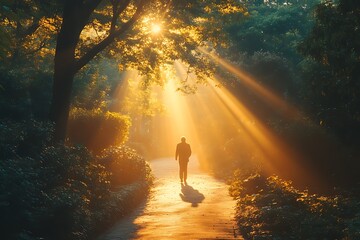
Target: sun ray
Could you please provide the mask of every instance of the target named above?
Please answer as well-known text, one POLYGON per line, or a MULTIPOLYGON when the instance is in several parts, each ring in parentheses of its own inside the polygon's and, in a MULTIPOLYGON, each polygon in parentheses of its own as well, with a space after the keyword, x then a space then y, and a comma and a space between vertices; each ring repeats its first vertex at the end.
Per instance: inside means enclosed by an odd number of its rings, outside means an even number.
POLYGON ((248 73, 247 73, 237 66, 222 58, 208 51, 203 47, 198 47, 199 51, 210 57, 212 60, 231 73, 238 77, 241 81, 243 83, 255 93, 263 99, 265 103, 269 103, 269 105, 273 106, 273 109, 292 119, 301 119, 302 113, 297 109, 286 102, 268 89, 263 86, 257 81, 248 73))
POLYGON ((162 29, 161 25, 157 23, 153 23, 151 27, 151 31, 153 34, 157 34, 161 32, 162 30, 162 29))
MULTIPOLYGON (((158 97, 158 101, 163 104, 164 112, 153 117, 149 129, 151 144, 147 144, 151 147, 152 156, 161 157, 174 156, 176 144, 182 135, 186 136, 193 149, 194 153, 202 166, 208 169, 215 166, 219 168, 233 164, 227 159, 240 160, 245 164, 252 162, 258 163, 267 174, 277 174, 288 179, 303 179, 304 184, 308 185, 314 182, 320 182, 309 169, 301 165, 301 156, 296 153, 293 148, 281 139, 270 129, 266 125, 242 100, 242 95, 235 96, 225 87, 221 87, 220 80, 216 78, 210 79, 207 85, 199 86, 195 94, 184 94, 177 90, 182 82, 191 85, 196 82, 195 75, 188 72, 185 65, 178 61, 174 65, 175 76, 169 73, 163 73, 161 81, 166 83, 161 87, 153 87, 153 91, 158 97), (240 145, 231 146, 233 140, 240 139, 240 145)), ((272 96, 273 104, 280 104, 286 109, 292 108, 268 90, 255 83, 256 89, 262 89, 263 97, 272 96)), ((126 99, 126 84, 117 91, 118 96, 126 99)), ((124 75, 124 79, 139 79, 135 72, 124 75)), ((247 77, 248 82, 255 80, 247 77)), ((292 111, 297 112, 294 108, 292 111)))

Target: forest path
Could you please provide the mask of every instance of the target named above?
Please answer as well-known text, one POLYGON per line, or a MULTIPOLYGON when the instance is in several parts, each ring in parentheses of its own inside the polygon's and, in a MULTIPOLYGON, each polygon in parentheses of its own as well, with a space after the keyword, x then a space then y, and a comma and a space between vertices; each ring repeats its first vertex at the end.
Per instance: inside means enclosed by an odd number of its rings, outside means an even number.
POLYGON ((140 206, 130 215, 122 219, 112 227, 109 231, 99 238, 99 240, 132 239, 239 239, 240 237, 236 235, 236 225, 233 218, 234 214, 235 201, 228 194, 228 186, 223 182, 216 179, 200 169, 198 162, 194 156, 190 160, 188 168, 188 180, 186 185, 180 183, 178 175, 178 162, 170 158, 157 159, 150 163, 151 167, 156 178, 154 187, 147 201, 140 206))

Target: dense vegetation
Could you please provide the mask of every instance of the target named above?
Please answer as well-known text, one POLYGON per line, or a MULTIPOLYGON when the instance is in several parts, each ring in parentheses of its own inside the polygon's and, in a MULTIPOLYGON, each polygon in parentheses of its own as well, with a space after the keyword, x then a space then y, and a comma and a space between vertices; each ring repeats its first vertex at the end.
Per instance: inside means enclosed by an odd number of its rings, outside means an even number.
POLYGON ((0 189, 1 196, 0 207, 2 214, 0 219, 3 238, 8 239, 89 239, 103 230, 105 225, 125 213, 145 196, 152 179, 149 166, 142 158, 129 148, 110 148, 100 156, 96 156, 83 147, 79 146, 68 146, 61 144, 54 145, 52 140, 53 125, 33 120, 28 120, 18 123, 2 121, 0 127, 0 180, 1 178, 0 189), (121 194, 123 189, 127 188, 132 185, 132 191, 123 191, 127 194, 121 194))
MULTIPOLYGON (((358 66, 359 62, 358 32, 359 24, 359 7, 357 1, 326 1, 313 1, 248 1, 246 4, 249 14, 243 21, 236 22, 226 28, 232 41, 228 48, 218 48, 219 52, 227 56, 234 64, 248 73, 262 85, 271 90, 301 111, 302 115, 295 118, 285 114, 275 105, 271 105, 267 99, 257 94, 239 79, 229 78, 224 83, 234 95, 241 96, 241 101, 278 136, 292 146, 301 156, 302 163, 328 182, 330 189, 334 186, 351 187, 356 186, 360 178, 355 169, 359 169, 359 152, 357 147, 360 140, 359 128, 360 124, 358 111, 360 104, 358 96, 359 84, 358 66)), ((248 163, 255 156, 244 156, 242 149, 249 147, 239 133, 230 130, 222 146, 210 146, 214 154, 214 165, 218 164, 215 160, 221 156, 228 163, 230 171, 235 167, 248 163), (235 151, 227 151, 230 147, 235 151)))
MULTIPOLYGON (((274 131, 303 154, 303 163, 312 168, 322 179, 326 179, 327 187, 317 188, 313 185, 308 185, 309 191, 303 185, 301 190, 295 188, 298 184, 283 180, 276 176, 270 176, 261 171, 255 164, 251 164, 244 159, 253 159, 255 156, 242 156, 241 149, 234 147, 230 155, 223 151, 223 155, 231 159, 231 169, 238 168, 231 181, 230 193, 237 201, 236 217, 240 233, 247 239, 356 239, 360 238, 359 212, 359 176, 356 171, 359 167, 359 118, 359 69, 360 6, 358 1, 273 1, 249 1, 249 18, 243 23, 235 24, 228 29, 233 40, 231 56, 233 61, 243 67, 265 85, 271 88, 306 113, 305 121, 292 121, 274 111, 264 111, 268 106, 237 82, 234 92, 248 96, 248 103, 257 109, 257 116, 265 120, 274 131), (318 194, 313 191, 321 191, 324 195, 318 194)), ((232 146, 245 146, 240 136, 232 136, 232 146)))
MULTIPOLYGON (((236 77, 224 74, 223 84, 236 96, 242 96, 242 100, 268 127, 302 154, 302 163, 310 168, 328 184, 326 189, 312 186, 307 190, 295 179, 283 179, 265 174, 257 164, 254 153, 242 151, 247 146, 236 129, 230 129, 225 135, 223 144, 215 145, 211 138, 202 140, 213 159, 213 168, 222 176, 233 175, 230 194, 238 200, 237 217, 239 229, 246 239, 356 239, 360 237, 359 181, 360 103, 360 2, 356 0, 306 0, 192 1, 174 0, 172 5, 167 5, 168 1, 89 1, 72 0, 64 1, 19 1, 5 0, 0 2, 0 132, 0 221, 3 237, 7 239, 86 239, 95 235, 105 224, 126 211, 132 203, 144 196, 151 182, 150 168, 142 157, 123 145, 129 137, 138 140, 146 148, 152 132, 145 136, 131 129, 131 124, 137 126, 136 117, 145 115, 151 121, 148 86, 153 82, 163 84, 159 72, 164 65, 169 66, 175 60, 182 59, 201 82, 220 68, 195 50, 200 46, 210 46, 256 79, 261 84, 302 111, 302 118, 294 121, 252 91, 236 77), (111 98, 121 78, 119 71, 128 68, 136 69, 144 76, 140 91, 135 91, 130 100, 119 103, 111 98), (159 20, 168 30, 159 38, 154 37, 139 18, 151 19, 163 15, 159 20), (130 185, 132 189, 129 196, 120 194, 130 185), (110 111, 114 105, 121 106, 119 112, 110 111), (226 35, 230 43, 224 41, 226 35)), ((184 80, 183 92, 189 91, 184 80)))
POLYGON ((354 239, 358 239, 360 236, 359 226, 360 228, 360 209, 359 201, 354 193, 343 193, 333 196, 323 196, 295 189, 289 181, 285 181, 275 176, 266 178, 260 175, 256 174, 244 179, 238 176, 239 172, 237 172, 230 188, 230 194, 237 200, 236 217, 238 224, 239 230, 245 239, 354 239))
POLYGON ((208 67, 211 63, 192 51, 206 39, 215 45, 223 42, 221 30, 224 21, 244 10, 236 1, 228 0, 219 2, 212 0, 198 2, 190 1, 163 1, 159 0, 93 1, 72 0, 60 1, 11 1, 5 0, 0 2, 0 114, 0 198, 2 239, 87 239, 95 237, 99 232, 145 197, 152 180, 149 166, 135 151, 123 145, 129 136, 132 119, 126 112, 112 112, 111 108, 115 101, 110 97, 121 80, 119 69, 135 68, 145 76, 143 86, 152 81, 161 82, 158 77, 160 67, 180 58, 196 70, 199 77, 208 75, 208 67), (165 24, 169 30, 162 35, 161 41, 151 34, 152 22, 165 24), (189 35, 187 30, 194 31, 195 35, 189 35), (200 15, 204 21, 198 21, 200 15), (210 12, 209 5, 214 9, 210 12))

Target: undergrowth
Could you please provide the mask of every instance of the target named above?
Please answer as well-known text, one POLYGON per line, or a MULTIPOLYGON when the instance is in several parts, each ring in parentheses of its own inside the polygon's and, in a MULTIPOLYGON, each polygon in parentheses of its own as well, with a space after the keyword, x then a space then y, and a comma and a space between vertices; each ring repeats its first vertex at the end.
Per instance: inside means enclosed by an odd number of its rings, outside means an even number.
POLYGON ((230 193, 237 201, 236 214, 236 218, 239 230, 245 239, 327 239, 360 239, 360 201, 354 192, 342 193, 338 195, 328 196, 322 196, 315 194, 311 194, 305 190, 302 191, 294 188, 290 181, 285 181, 276 176, 263 177, 259 174, 255 174, 245 179, 241 177, 240 171, 236 171, 230 189, 230 193))
POLYGON ((116 165, 116 169, 111 168, 104 164, 104 155, 100 157, 93 154, 85 147, 77 146, 70 146, 52 143, 52 125, 47 123, 34 121, 26 121, 19 123, 1 121, 0 126, 0 225, 2 239, 50 239, 55 240, 88 239, 98 233, 105 224, 124 214, 135 203, 140 201, 146 194, 152 180, 149 165, 135 152, 128 148, 108 150, 108 152, 122 152, 106 158, 108 165, 116 165), (129 185, 133 186, 132 191, 124 191, 129 185))

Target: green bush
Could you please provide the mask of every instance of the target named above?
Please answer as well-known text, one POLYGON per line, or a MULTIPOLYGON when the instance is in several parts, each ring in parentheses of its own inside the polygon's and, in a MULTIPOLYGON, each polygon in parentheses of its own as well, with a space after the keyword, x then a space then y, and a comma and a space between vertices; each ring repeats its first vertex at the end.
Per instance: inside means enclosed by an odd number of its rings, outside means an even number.
POLYGON ((0 209, 2 213, 0 218, 2 233, 9 239, 17 239, 25 234, 34 237, 41 237, 47 239, 87 239, 87 235, 95 225, 97 221, 95 215, 102 211, 109 200, 111 193, 109 187, 108 174, 101 165, 95 163, 90 153, 85 148, 60 146, 46 147, 37 158, 19 157, 0 162, 0 186, 1 200, 0 209))
POLYGON ((44 145, 49 145, 51 141, 51 132, 53 127, 51 123, 45 122, 41 122, 33 120, 24 121, 20 122, 14 122, 2 120, 0 123, 0 160, 4 160, 18 156, 22 156, 33 157, 38 155, 44 145))
POLYGON ((96 153, 98 153, 111 146, 117 146, 123 144, 127 140, 129 132, 130 120, 127 116, 124 116, 114 112, 103 112, 101 109, 89 110, 78 108, 73 108, 70 114, 68 128, 68 136, 71 142, 77 144, 81 144, 85 146, 96 153))
POLYGON ((244 179, 234 177, 230 190, 233 197, 237 199, 236 217, 239 229, 245 239, 357 239, 360 233, 358 226, 360 213, 359 200, 354 197, 334 196, 325 197, 298 190, 293 187, 290 182, 282 180, 275 176, 265 178, 257 174, 244 179))
POLYGON ((0 213, 0 228, 3 239, 88 239, 104 227, 103 223, 107 223, 125 212, 129 206, 143 197, 146 192, 148 185, 144 176, 150 176, 149 166, 129 149, 122 153, 123 158, 131 161, 125 166, 120 165, 117 167, 129 169, 135 178, 113 174, 105 169, 100 163, 99 158, 95 156, 84 147, 76 147, 52 144, 51 137, 53 132, 51 124, 32 121, 21 123, 0 122, 0 213), (126 183, 133 183, 132 180, 144 180, 142 184, 121 196, 110 189, 117 184, 126 183), (118 176, 122 179, 111 183, 111 177, 118 176))
POLYGON ((108 178, 109 174, 103 167, 97 163, 95 158, 88 152, 86 148, 78 147, 68 147, 60 145, 58 146, 52 146, 45 148, 41 154, 41 160, 40 164, 42 168, 40 172, 40 180, 46 180, 43 184, 43 190, 47 196, 47 214, 42 220, 41 226, 46 226, 46 232, 48 238, 52 239, 57 236, 60 239, 86 239, 88 234, 97 222, 95 216, 96 212, 102 210, 110 197, 110 186, 108 178), (64 226, 60 229, 58 226, 64 226))
POLYGON ((138 181, 145 181, 151 183, 152 181, 151 170, 149 164, 134 150, 130 148, 125 146, 119 147, 113 147, 105 150, 100 157, 100 163, 105 166, 108 171, 112 173, 110 179, 112 185, 114 186, 127 184, 138 181))

